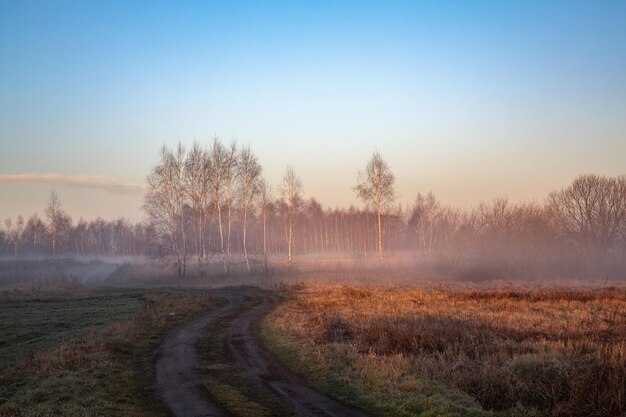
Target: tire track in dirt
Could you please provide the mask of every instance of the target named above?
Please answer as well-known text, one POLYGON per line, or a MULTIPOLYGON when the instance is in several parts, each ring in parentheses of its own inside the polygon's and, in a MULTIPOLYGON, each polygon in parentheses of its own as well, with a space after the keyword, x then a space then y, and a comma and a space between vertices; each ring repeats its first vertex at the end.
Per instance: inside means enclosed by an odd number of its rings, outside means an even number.
POLYGON ((222 289, 209 291, 227 300, 226 304, 216 310, 171 331, 154 352, 155 362, 155 389, 175 417, 220 417, 229 415, 211 400, 202 385, 202 380, 207 378, 197 368, 197 355, 196 346, 203 333, 210 330, 211 324, 235 312, 246 299, 257 298, 260 302, 252 308, 244 310, 233 318, 226 339, 227 346, 241 370, 241 375, 249 382, 267 387, 272 391, 300 417, 368 417, 366 413, 342 404, 308 387, 302 380, 274 358, 263 348, 257 337, 256 327, 261 318, 271 310, 279 300, 277 296, 271 293, 254 289, 222 289))
POLYGON ((168 333, 161 343, 154 352, 155 370, 155 388, 158 394, 168 407, 174 416, 181 417, 219 417, 228 415, 212 402, 202 386, 202 375, 196 370, 197 356, 196 345, 202 334, 210 324, 230 310, 235 304, 232 298, 227 298, 227 304, 210 313, 179 327, 168 333))
POLYGON ((265 314, 269 312, 278 301, 278 296, 267 293, 262 296, 262 302, 254 308, 246 311, 233 321, 227 340, 229 349, 236 359, 248 379, 252 380, 269 387, 293 408, 298 416, 307 417, 316 417, 320 416, 333 417, 367 417, 366 413, 340 403, 331 398, 308 387, 302 380, 274 358, 260 345, 255 327, 265 314))

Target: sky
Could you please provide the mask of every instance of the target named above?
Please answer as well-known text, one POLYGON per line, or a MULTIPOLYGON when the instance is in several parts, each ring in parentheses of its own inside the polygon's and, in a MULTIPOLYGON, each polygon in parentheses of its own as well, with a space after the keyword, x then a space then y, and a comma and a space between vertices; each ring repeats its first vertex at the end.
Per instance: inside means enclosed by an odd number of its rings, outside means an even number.
POLYGON ((214 136, 252 146, 270 183, 277 184, 289 164, 303 180, 305 194, 331 207, 359 204, 352 190, 359 172, 376 149, 382 153, 396 175, 396 191, 402 204, 412 203, 417 192, 433 191, 444 204, 466 207, 504 195, 515 201, 542 201, 550 191, 564 187, 578 174, 626 175, 626 1, 378 1, 199 2, 187 1, 0 1, 0 218, 42 213, 52 189, 56 190, 64 207, 72 216, 142 219, 142 186, 163 145, 209 143, 214 136))

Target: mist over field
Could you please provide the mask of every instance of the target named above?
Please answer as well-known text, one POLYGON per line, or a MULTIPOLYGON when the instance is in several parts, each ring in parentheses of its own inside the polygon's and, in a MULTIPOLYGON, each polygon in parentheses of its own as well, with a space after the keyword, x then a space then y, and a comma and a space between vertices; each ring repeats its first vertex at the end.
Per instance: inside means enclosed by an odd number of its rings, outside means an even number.
POLYGON ((404 1, 285 2, 0 0, 0 417, 626 417, 626 1, 404 1))
POLYGON ((626 278, 626 177, 582 175, 547 196, 543 202, 512 203, 503 196, 469 209, 461 209, 442 205, 434 194, 417 192, 412 205, 397 204, 393 170, 378 151, 374 152, 362 171, 355 173, 354 204, 347 208, 325 208, 312 196, 305 196, 303 182, 292 167, 288 167, 281 182, 273 186, 264 179, 262 166, 250 147, 216 140, 208 144, 196 143, 188 150, 181 144, 174 150, 164 146, 161 150, 161 158, 147 175, 144 202, 145 220, 134 224, 123 218, 74 221, 64 210, 58 194, 53 191, 42 216, 7 218, 0 233, 0 252, 5 259, 60 257, 96 258, 103 257, 119 262, 155 262, 181 277, 249 274, 261 276, 282 271, 338 271, 377 269, 395 275, 395 281, 445 279, 474 281, 505 280, 556 280, 571 279, 595 281, 622 280, 626 278))

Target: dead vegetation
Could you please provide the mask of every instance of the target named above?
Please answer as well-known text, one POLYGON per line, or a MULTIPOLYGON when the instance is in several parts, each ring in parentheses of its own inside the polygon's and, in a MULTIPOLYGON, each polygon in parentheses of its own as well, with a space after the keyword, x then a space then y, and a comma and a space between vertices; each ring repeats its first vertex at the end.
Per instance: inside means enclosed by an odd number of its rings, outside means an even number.
MULTIPOLYGON (((265 323, 285 338, 282 348, 301 349, 317 352, 313 357, 338 380, 349 378, 337 355, 355 357, 351 383, 365 387, 370 396, 393 397, 398 410, 406 410, 410 395, 403 396, 402 392, 429 391, 428 385, 440 383, 467 393, 484 409, 500 414, 548 416, 622 416, 626 410, 626 291, 622 288, 525 288, 520 286, 492 289, 469 284, 415 288, 376 288, 345 286, 310 286, 293 291, 291 300, 277 309, 265 323), (396 380, 390 389, 388 379, 396 380)), ((275 350, 281 351, 273 341, 275 350)))

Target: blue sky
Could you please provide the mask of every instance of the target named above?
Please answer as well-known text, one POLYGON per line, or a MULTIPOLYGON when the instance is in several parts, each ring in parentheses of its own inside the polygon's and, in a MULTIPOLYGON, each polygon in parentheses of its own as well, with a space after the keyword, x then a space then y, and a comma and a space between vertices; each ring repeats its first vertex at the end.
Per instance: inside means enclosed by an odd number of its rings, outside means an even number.
MULTIPOLYGON (((372 151, 379 149, 394 168, 401 201, 410 203, 418 191, 434 191, 445 203, 466 206, 504 194, 515 200, 542 200, 548 191, 563 186, 579 173, 626 174, 626 1, 464 2, 216 2, 14 1, 0 0, 0 176, 30 173, 113 177, 124 183, 142 183, 162 144, 208 142, 215 134, 228 141, 234 138, 256 150, 271 181, 277 183, 287 164, 293 165, 304 181, 305 191, 329 205, 347 205, 356 201, 350 187, 372 151)), ((141 193, 116 194, 103 189, 50 182, 10 182, 0 182, 0 218, 41 211, 51 188, 56 188, 67 208, 73 215, 140 218, 141 193)))

